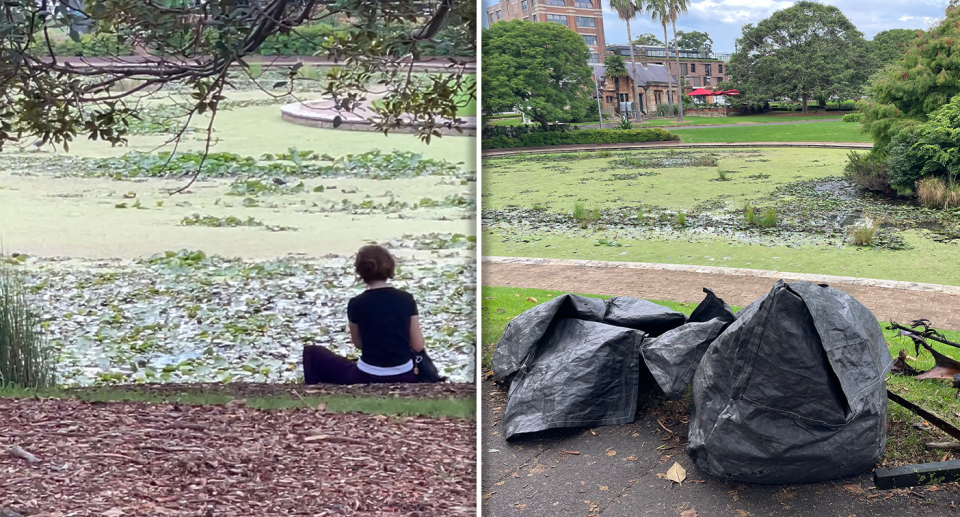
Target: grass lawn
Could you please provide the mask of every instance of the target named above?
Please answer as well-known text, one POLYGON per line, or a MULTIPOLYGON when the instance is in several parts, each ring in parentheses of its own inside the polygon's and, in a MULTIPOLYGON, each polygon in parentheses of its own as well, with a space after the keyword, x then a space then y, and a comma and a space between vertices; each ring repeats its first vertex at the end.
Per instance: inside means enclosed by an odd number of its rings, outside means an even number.
POLYGON ((673 118, 647 121, 642 124, 645 127, 650 126, 663 127, 693 125, 717 125, 740 124, 777 123, 787 122, 824 120, 839 119, 842 115, 838 114, 798 116, 790 116, 770 114, 763 114, 759 115, 750 115, 727 117, 711 117, 691 115, 689 116, 685 115, 683 123, 679 123, 673 118))
MULTIPOLYGON (((483 286, 482 291, 482 367, 485 372, 490 370, 493 349, 500 338, 507 323, 525 310, 565 293, 558 291, 483 286), (535 298, 537 302, 526 301, 528 297, 535 298)), ((888 425, 887 448, 883 461, 892 464, 904 464, 928 462, 940 460, 945 451, 927 450, 923 444, 931 441, 947 441, 941 433, 934 434, 914 428, 912 424, 922 420, 907 410, 892 402, 888 406, 888 425)), ((960 403, 948 381, 928 380, 919 381, 909 377, 888 375, 887 382, 888 388, 956 426, 960 426, 960 403)), ((897 356, 901 349, 906 349, 909 355, 916 356, 912 343, 908 338, 897 337, 895 332, 884 329, 892 356, 897 356)), ((687 304, 650 300, 688 315, 696 308, 695 304, 687 304)), ((689 388, 682 401, 656 400, 656 404, 690 405, 692 396, 689 388)), ((926 354, 921 356, 919 362, 909 361, 919 369, 929 369, 933 364, 932 358, 926 354)), ((960 351, 946 345, 935 344, 937 350, 954 357, 960 357, 960 351)), ((944 332, 948 339, 960 342, 960 332, 944 332)), ((610 296, 586 294, 595 298, 606 299, 610 296)), ((740 307, 732 307, 736 313, 740 307)))
POLYGON ((861 132, 861 128, 859 124, 836 121, 828 122, 788 125, 758 126, 748 126, 732 128, 716 128, 682 129, 670 131, 680 136, 682 142, 867 142, 872 142, 869 136, 861 132))
POLYGON ((136 402, 156 404, 167 403, 204 406, 215 405, 224 405, 233 401, 253 409, 276 410, 306 408, 315 409, 322 406, 325 411, 335 413, 357 413, 408 416, 446 417, 474 419, 476 412, 476 402, 475 397, 436 399, 358 397, 343 395, 326 395, 322 396, 308 395, 300 397, 290 394, 285 395, 263 396, 240 399, 224 394, 195 392, 171 394, 154 394, 107 387, 87 391, 69 392, 54 390, 38 392, 7 387, 0 389, 0 398, 28 398, 36 396, 45 398, 78 399, 90 402, 136 402))

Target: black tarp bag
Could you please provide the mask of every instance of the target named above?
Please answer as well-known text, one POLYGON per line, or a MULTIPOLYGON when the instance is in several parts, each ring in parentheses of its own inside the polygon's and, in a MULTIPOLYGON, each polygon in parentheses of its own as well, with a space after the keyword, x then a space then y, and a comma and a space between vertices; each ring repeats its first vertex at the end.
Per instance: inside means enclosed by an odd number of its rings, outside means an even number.
POLYGON ((872 467, 881 457, 885 449, 887 400, 884 379, 893 362, 877 319, 867 308, 844 292, 807 282, 784 283, 781 279, 770 292, 739 312, 735 320, 707 349, 693 378, 693 410, 690 421, 687 451, 699 468, 716 477, 751 483, 772 484, 816 482, 858 474, 872 467))

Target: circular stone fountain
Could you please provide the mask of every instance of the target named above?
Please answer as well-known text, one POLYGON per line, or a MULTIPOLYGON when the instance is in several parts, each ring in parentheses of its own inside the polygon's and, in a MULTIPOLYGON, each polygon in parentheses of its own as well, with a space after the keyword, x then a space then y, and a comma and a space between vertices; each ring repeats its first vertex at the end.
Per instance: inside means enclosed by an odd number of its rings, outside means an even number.
MULTIPOLYGON (((289 104, 281 107, 282 120, 301 125, 322 128, 334 128, 334 119, 339 116, 341 122, 337 129, 341 130, 364 131, 380 131, 374 127, 373 121, 378 116, 370 107, 370 100, 364 105, 350 112, 341 111, 335 108, 335 102, 331 100, 316 100, 289 104)), ((460 127, 462 132, 449 128, 437 128, 443 135, 466 136, 475 136, 477 127, 476 117, 460 117, 466 122, 460 127)), ((402 133, 418 133, 417 124, 412 116, 400 118, 407 123, 402 127, 391 129, 391 132, 402 133)))

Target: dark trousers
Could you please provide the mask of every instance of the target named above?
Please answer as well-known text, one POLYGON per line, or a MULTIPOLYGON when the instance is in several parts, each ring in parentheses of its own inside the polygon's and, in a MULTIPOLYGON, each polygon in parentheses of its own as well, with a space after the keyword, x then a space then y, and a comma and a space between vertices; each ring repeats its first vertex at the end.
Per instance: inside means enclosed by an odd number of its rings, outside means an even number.
POLYGON ((388 376, 376 376, 360 371, 356 362, 339 356, 322 346, 306 345, 303 351, 303 363, 305 384, 309 385, 322 383, 331 384, 342 384, 347 385, 356 384, 391 383, 414 383, 418 381, 412 370, 403 374, 388 376))

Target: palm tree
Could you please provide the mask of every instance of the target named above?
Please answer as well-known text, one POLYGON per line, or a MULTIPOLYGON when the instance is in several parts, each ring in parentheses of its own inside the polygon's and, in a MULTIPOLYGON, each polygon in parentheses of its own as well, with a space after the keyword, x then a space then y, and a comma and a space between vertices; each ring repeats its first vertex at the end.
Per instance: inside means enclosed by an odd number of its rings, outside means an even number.
POLYGON ((620 99, 620 79, 628 76, 625 64, 622 58, 619 54, 612 54, 606 58, 604 65, 605 71, 604 76, 613 78, 615 83, 615 88, 617 97, 616 110, 619 115, 620 99))
POLYGON ((610 0, 610 8, 617 12, 618 17, 626 23, 634 83, 633 95, 634 101, 634 109, 639 111, 639 88, 636 70, 636 61, 632 36, 630 26, 630 20, 637 17, 638 7, 633 0, 610 0))
POLYGON ((668 72, 668 112, 669 116, 673 117, 673 105, 670 101, 672 94, 673 88, 669 63, 669 59, 667 31, 667 23, 670 17, 670 2, 673 0, 648 0, 645 8, 653 20, 660 22, 663 28, 664 34, 664 45, 665 57, 664 62, 668 72))
POLYGON ((676 26, 676 21, 679 16, 686 14, 689 5, 688 0, 667 0, 669 11, 669 18, 672 24, 674 39, 674 44, 676 57, 676 62, 678 73, 678 88, 679 92, 677 100, 678 104, 678 116, 677 120, 683 122, 682 94, 683 95, 682 89, 679 85, 679 76, 680 66, 678 42, 676 26))

